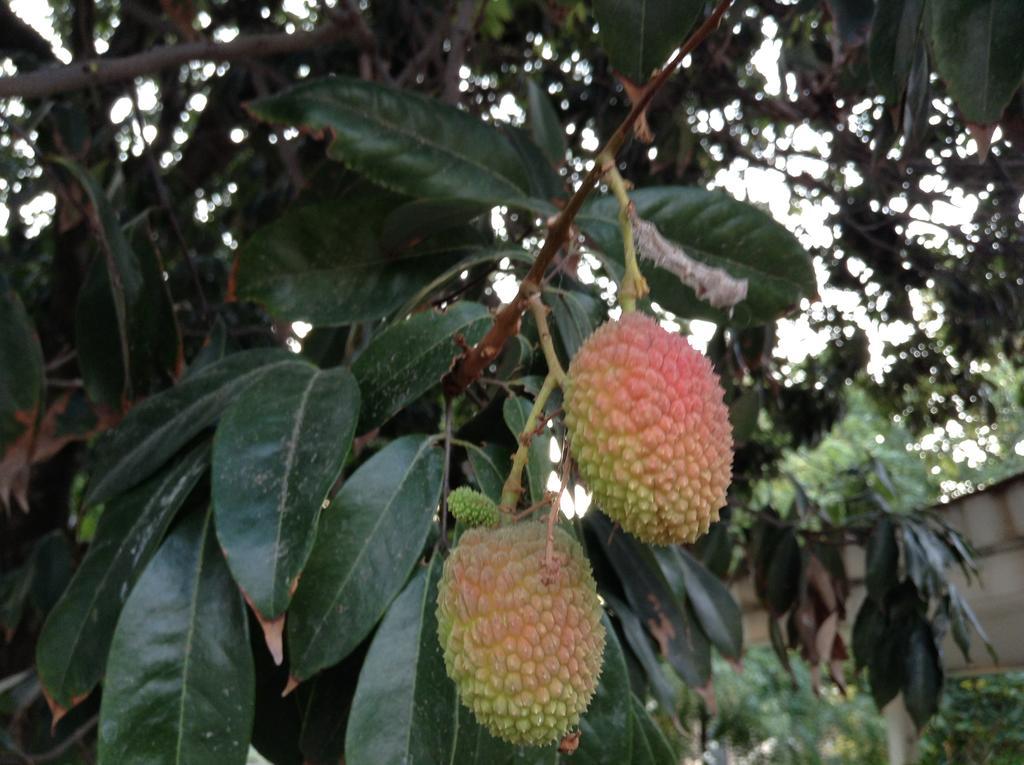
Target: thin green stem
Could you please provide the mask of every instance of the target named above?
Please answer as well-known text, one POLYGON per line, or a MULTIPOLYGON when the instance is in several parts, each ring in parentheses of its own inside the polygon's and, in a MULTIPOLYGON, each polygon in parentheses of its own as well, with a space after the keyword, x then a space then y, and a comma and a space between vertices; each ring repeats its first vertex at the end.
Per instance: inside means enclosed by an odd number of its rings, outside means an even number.
POLYGON ((619 205, 619 226, 623 242, 625 271, 618 289, 618 299, 623 312, 635 311, 636 301, 649 293, 649 287, 639 268, 629 213, 631 204, 625 181, 619 173, 614 156, 603 152, 599 159, 605 171, 605 177, 619 205))
POLYGON ((554 348, 552 337, 547 320, 549 308, 544 305, 539 294, 534 294, 529 300, 529 308, 537 325, 540 343, 549 371, 549 375, 554 375, 558 385, 564 385, 567 379, 567 375, 562 367, 554 348))
POLYGON ((504 512, 503 521, 507 522, 515 511, 522 493, 522 474, 529 456, 529 448, 538 428, 538 424, 550 395, 560 384, 555 372, 549 371, 537 396, 518 439, 519 444, 513 458, 511 469, 503 487, 499 507, 504 512))

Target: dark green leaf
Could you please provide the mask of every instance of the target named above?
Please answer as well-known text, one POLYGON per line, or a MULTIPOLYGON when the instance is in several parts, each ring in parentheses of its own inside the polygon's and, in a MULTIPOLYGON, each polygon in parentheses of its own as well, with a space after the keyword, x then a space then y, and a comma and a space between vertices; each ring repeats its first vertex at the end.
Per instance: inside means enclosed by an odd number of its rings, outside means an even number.
MULTIPOLYGON (((406 198, 364 183, 343 197, 293 208, 279 218, 256 232, 243 246, 238 257, 237 296, 264 304, 273 315, 288 320, 304 320, 321 327, 382 318, 399 308, 424 284, 454 265, 479 244, 479 238, 459 230, 424 239, 423 221, 407 221, 408 225, 398 231, 404 239, 396 244, 387 224, 406 198), (384 238, 393 243, 385 247, 384 238)), ((473 211, 459 208, 459 215, 472 217, 473 211)))
POLYGON ((783 667, 793 676, 792 670, 789 658, 788 648, 784 639, 778 619, 769 614, 767 617, 769 632, 770 642, 775 653, 783 667))
POLYGON ((489 313, 479 304, 460 301, 444 312, 426 311, 393 325, 374 338, 366 349, 352 365, 352 370, 358 381, 363 399, 358 430, 364 432, 379 426, 404 407, 439 383, 461 350, 456 338, 461 336, 466 343, 473 344, 482 337, 490 323, 489 313))
POLYGON ((701 688, 710 680, 710 643, 695 622, 695 618, 674 594, 657 562, 648 548, 620 530, 614 529, 611 523, 602 513, 590 512, 585 516, 585 520, 607 556, 618 576, 632 610, 641 620, 659 647, 659 652, 690 686, 701 688))
MULTIPOLYGON (((949 584, 949 595, 952 609, 962 623, 964 616, 983 642, 989 655, 994 663, 998 663, 998 657, 992 644, 987 634, 974 611, 955 586, 949 584)), ((964 655, 968 660, 966 647, 964 648, 964 655)), ((964 640, 969 645, 969 637, 964 640)), ((955 620, 953 629, 957 629, 955 620)), ((962 628, 966 633, 966 624, 962 628)))
POLYGON ((904 681, 908 634, 906 620, 889 621, 876 639, 874 650, 866 656, 870 689, 876 705, 879 711, 894 698, 900 691, 904 681))
POLYGON ((435 555, 427 569, 419 571, 388 611, 371 645, 360 675, 346 736, 345 757, 347 765, 377 765, 381 763, 432 764, 449 762, 455 734, 455 687, 447 676, 437 632, 436 612, 437 586, 441 571, 441 558, 435 555))
POLYGON ((640 756, 641 746, 635 746, 633 763, 648 765, 675 765, 679 760, 664 734, 651 718, 638 698, 632 694, 633 724, 635 741, 642 746, 643 754, 640 756))
POLYGON ((551 163, 558 165, 565 161, 567 146, 565 134, 557 113, 548 95, 534 79, 528 79, 526 86, 526 102, 527 124, 534 141, 544 152, 551 163))
POLYGON ((683 43, 687 32, 693 25, 704 5, 704 0, 594 0, 594 13, 600 27, 600 42, 614 68, 638 85, 644 84, 653 72, 664 64, 675 49, 683 43))
POLYGON ((840 42, 846 47, 856 47, 864 42, 871 23, 875 0, 828 0, 840 42))
POLYGON ((865 581, 869 596, 878 604, 884 603, 885 595, 897 583, 899 551, 892 522, 884 516, 872 531, 867 544, 865 562, 865 581))
POLYGON ((799 586, 801 566, 801 553, 795 532, 792 528, 787 528, 772 551, 770 561, 767 566, 767 604, 772 615, 777 616, 789 610, 795 600, 799 586))
MULTIPOLYGON (((0 276, 0 326, 3 330, 0 334, 0 459, 6 448, 34 426, 42 399, 43 387, 43 355, 34 326, 18 294, 8 287, 4 279, 0 276)), ((0 496, 0 502, 7 498, 0 496)))
POLYGON ((676 695, 655 652, 649 636, 632 610, 613 595, 605 593, 603 597, 612 609, 621 626, 627 644, 642 666, 651 689, 658 702, 669 713, 676 708, 676 695))
POLYGON ((87 391, 94 400, 117 408, 177 374, 181 363, 181 339, 160 264, 152 251, 139 254, 132 248, 104 191, 90 173, 71 159, 57 157, 57 162, 72 174, 85 191, 96 214, 102 255, 91 270, 81 295, 76 318, 76 343, 87 391))
POLYGON ((919 618, 910 631, 907 641, 905 663, 905 673, 902 688, 904 701, 912 719, 920 731, 937 710, 943 681, 943 673, 939 656, 931 628, 925 620, 919 618))
POLYGON ((967 123, 990 124, 998 122, 1024 76, 1024 19, 1019 0, 929 0, 928 9, 931 46, 935 67, 947 85, 948 90, 967 123))
POLYGON ((126 602, 111 645, 98 731, 99 762, 112 764, 155 763, 227 765, 245 763, 253 719, 254 670, 248 640, 244 605, 216 544, 210 513, 190 515, 167 539, 147 567, 126 602))
MULTIPOLYGON (((547 480, 553 468, 549 455, 549 447, 550 431, 545 427, 541 432, 532 434, 528 450, 528 457, 526 467, 527 484, 530 502, 537 503, 545 496, 547 480)), ((532 402, 520 396, 511 396, 503 403, 503 416, 508 427, 516 439, 521 436, 532 407, 532 402)))
POLYGON ((292 676, 302 681, 316 672, 341 660, 364 639, 400 590, 423 548, 441 494, 442 458, 432 439, 421 436, 405 436, 389 444, 349 477, 329 508, 322 515, 317 539, 289 611, 287 627, 292 676))
POLYGON ((757 422, 760 409, 760 394, 758 388, 745 389, 729 406, 729 416, 733 431, 734 443, 745 444, 757 430, 757 422))
POLYGON ((30 596, 33 607, 44 615, 48 613, 60 598, 71 577, 73 564, 71 547, 67 536, 63 530, 57 529, 39 538, 34 546, 31 558, 31 564, 33 568, 32 585, 30 596))
MULTIPOLYGON (((646 263, 642 267, 651 289, 651 298, 667 309, 684 318, 703 318, 718 322, 730 321, 739 326, 762 323, 773 319, 796 306, 802 297, 811 297, 816 292, 816 281, 810 256, 788 230, 763 211, 749 204, 737 201, 724 192, 686 187, 651 187, 632 192, 631 197, 641 217, 655 224, 664 236, 682 247, 688 255, 704 263, 727 270, 734 277, 748 279, 748 297, 735 306, 731 317, 698 299, 691 288, 683 286, 674 274, 646 263)), ((595 240, 604 252, 618 262, 622 262, 622 242, 617 220, 618 208, 614 198, 603 197, 588 205, 578 219, 580 224, 595 240)))
POLYGON ((166 470, 129 493, 109 503, 101 516, 92 544, 66 590, 48 616, 36 646, 36 664, 40 680, 50 697, 64 708, 69 708, 88 694, 102 676, 109 646, 122 605, 173 519, 207 468, 210 448, 203 443, 166 470))
POLYGON ((914 51, 911 68, 907 84, 906 98, 903 107, 903 132, 906 139, 906 150, 916 151, 923 143, 929 129, 929 118, 931 107, 931 87, 927 48, 923 40, 919 40, 914 51))
POLYGON ((493 444, 485 444, 481 447, 466 445, 467 455, 479 490, 489 497, 495 502, 499 502, 503 486, 511 465, 511 453, 503 447, 493 444))
POLYGON ((352 373, 342 367, 322 372, 313 367, 295 363, 255 382, 226 410, 217 429, 213 449, 212 492, 217 534, 233 575, 250 602, 263 618, 274 619, 285 611, 311 549, 321 506, 339 475, 349 451, 359 412, 359 390, 352 373))
POLYGON ((602 670, 597 689, 589 707, 581 719, 579 727, 582 734, 579 747, 569 762, 585 765, 619 765, 630 761, 633 747, 631 706, 625 701, 630 695, 629 677, 624 655, 611 623, 605 614, 603 621, 606 632, 606 640, 602 670))
POLYGON ((691 548, 693 552, 710 572, 722 579, 726 578, 731 565, 733 552, 733 542, 730 537, 727 519, 723 519, 710 525, 709 532, 699 539, 691 548))
POLYGON ((366 657, 366 650, 356 650, 344 661, 320 673, 309 683, 303 708, 301 729, 299 742, 307 765, 334 765, 341 762, 344 752, 346 729, 359 674, 366 657))
POLYGON ((465 112, 428 97, 346 77, 334 77, 305 83, 248 105, 253 115, 273 123, 298 126, 311 130, 331 129, 334 138, 327 153, 378 184, 417 197, 447 197, 497 202, 524 197, 529 186, 515 150, 499 131, 465 112))
POLYGON ((192 377, 134 407, 116 429, 109 433, 98 443, 92 469, 92 477, 85 496, 85 505, 103 502, 132 487, 153 473, 177 451, 195 436, 215 422, 225 407, 248 386, 265 375, 272 374, 287 366, 304 363, 293 354, 278 349, 259 349, 237 353, 211 365, 192 377))
POLYGON ((8 642, 14 634, 21 622, 25 604, 31 591, 34 569, 29 563, 19 568, 4 572, 0 576, 0 629, 4 643, 8 642))
POLYGON ((203 346, 192 360, 187 369, 183 379, 193 376, 206 367, 224 358, 228 353, 229 341, 227 327, 222 317, 218 316, 214 320, 213 324, 203 346))
POLYGON ((532 199, 530 206, 533 212, 549 217, 557 212, 557 208, 545 202, 565 196, 565 184, 561 177, 545 154, 534 142, 525 130, 515 127, 507 127, 502 130, 519 155, 521 165, 528 178, 528 189, 532 199))
POLYGON ((561 348, 564 352, 563 362, 569 362, 575 355, 579 348, 590 335, 607 317, 607 307, 599 300, 588 294, 580 292, 559 291, 551 293, 547 296, 547 302, 551 309, 561 348))
POLYGON ((869 47, 869 60, 872 77, 879 89, 891 106, 898 108, 905 90, 920 29, 924 0, 884 0, 875 4, 874 17, 871 24, 869 47))
POLYGON ((687 551, 680 548, 661 548, 656 551, 660 560, 662 555, 673 555, 681 564, 686 586, 686 594, 703 630, 717 649, 727 658, 738 659, 742 652, 742 615, 738 605, 723 582, 711 573, 687 551))
POLYGON ((872 663, 876 648, 886 628, 887 623, 886 618, 879 605, 869 598, 864 600, 857 614, 852 631, 852 647, 857 670, 872 663))

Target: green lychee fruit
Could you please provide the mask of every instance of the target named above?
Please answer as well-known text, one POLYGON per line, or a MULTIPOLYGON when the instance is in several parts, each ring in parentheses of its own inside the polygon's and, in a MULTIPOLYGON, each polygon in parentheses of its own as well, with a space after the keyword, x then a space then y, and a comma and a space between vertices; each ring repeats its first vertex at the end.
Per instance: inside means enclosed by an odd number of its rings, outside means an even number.
POLYGON ((555 528, 551 566, 545 561, 547 526, 533 520, 495 529, 475 528, 464 533, 443 567, 438 599, 438 632, 448 674, 456 684, 461 700, 492 734, 514 744, 542 745, 554 742, 578 722, 594 694, 602 666, 605 634, 601 619, 602 611, 589 564, 578 542, 564 530, 555 528))
POLYGON ((659 545, 694 542, 717 520, 730 482, 733 450, 732 430, 722 388, 709 360, 690 346, 684 337, 664 330, 654 319, 639 313, 628 313, 619 320, 604 323, 584 342, 570 364, 564 402, 571 451, 597 506, 629 533, 644 542, 659 545))
POLYGON ((469 487, 464 486, 455 489, 448 495, 448 507, 453 516, 468 527, 475 527, 482 526, 493 527, 498 525, 500 518, 498 507, 492 500, 485 495, 469 487))

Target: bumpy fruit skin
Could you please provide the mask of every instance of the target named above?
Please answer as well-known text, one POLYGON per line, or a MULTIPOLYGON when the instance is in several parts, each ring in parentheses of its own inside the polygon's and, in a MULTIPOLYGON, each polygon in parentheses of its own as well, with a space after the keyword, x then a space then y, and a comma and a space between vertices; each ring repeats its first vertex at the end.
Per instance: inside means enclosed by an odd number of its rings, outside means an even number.
POLYGON ((710 524, 718 519, 731 478, 733 446, 731 428, 723 390, 709 360, 691 347, 683 336, 667 332, 648 316, 631 312, 598 328, 584 343, 570 364, 564 405, 572 453, 597 506, 632 535, 645 542, 658 545, 692 542, 707 531, 710 524))
POLYGON ((494 527, 498 525, 500 518, 499 511, 496 504, 484 494, 465 486, 454 489, 448 496, 448 507, 454 517, 469 527, 477 527, 481 526, 494 527))
POLYGON ((462 701, 492 734, 514 744, 543 745, 556 741, 580 720, 594 693, 602 667, 605 633, 601 620, 602 613, 590 567, 578 542, 562 529, 555 528, 553 566, 545 566, 546 525, 529 521, 494 529, 475 528, 465 532, 445 564, 439 586, 438 609, 438 632, 448 674, 456 684, 462 701))

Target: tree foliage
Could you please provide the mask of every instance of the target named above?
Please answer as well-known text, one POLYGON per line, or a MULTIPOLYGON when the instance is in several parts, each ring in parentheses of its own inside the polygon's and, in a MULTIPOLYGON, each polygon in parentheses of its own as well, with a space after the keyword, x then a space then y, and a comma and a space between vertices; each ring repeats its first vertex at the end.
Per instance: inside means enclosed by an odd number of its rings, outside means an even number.
POLYGON ((970 545, 923 506, 983 480, 921 436, 969 438, 980 453, 1011 452, 1021 433, 1019 355, 1024 349, 1024 263, 1019 252, 1024 105, 1021 15, 1011 0, 639 2, 563 0, 172 3, 53 0, 51 41, 0 2, 0 260, 0 524, 0 582, 2 758, 116 762, 244 762, 249 742, 272 762, 568 762, 555 748, 517 751, 490 736, 457 701, 438 649, 433 601, 441 564, 455 533, 445 502, 451 488, 470 484, 497 501, 523 466, 523 509, 550 505, 549 483, 581 501, 552 377, 596 327, 625 304, 707 337, 707 353, 723 383, 737 447, 725 518, 691 548, 651 548, 614 529, 597 507, 565 523, 584 544, 608 612, 605 669, 572 762, 673 763, 682 683, 698 692, 705 713, 715 710, 713 654, 736 660, 743 650, 740 612, 726 582, 751 575, 782 665, 801 654, 817 692, 821 671, 845 689, 851 658, 880 706, 901 692, 919 728, 937 711, 944 679, 938 645, 947 625, 965 654, 982 626, 946 575, 952 565, 974 575, 970 545), (637 271, 624 198, 678 253, 747 283, 744 298, 731 307, 710 306, 705 290, 646 260, 637 271), (849 615, 841 547, 863 545, 869 562, 865 606, 849 615), (922 443, 951 484, 916 481, 922 443))

